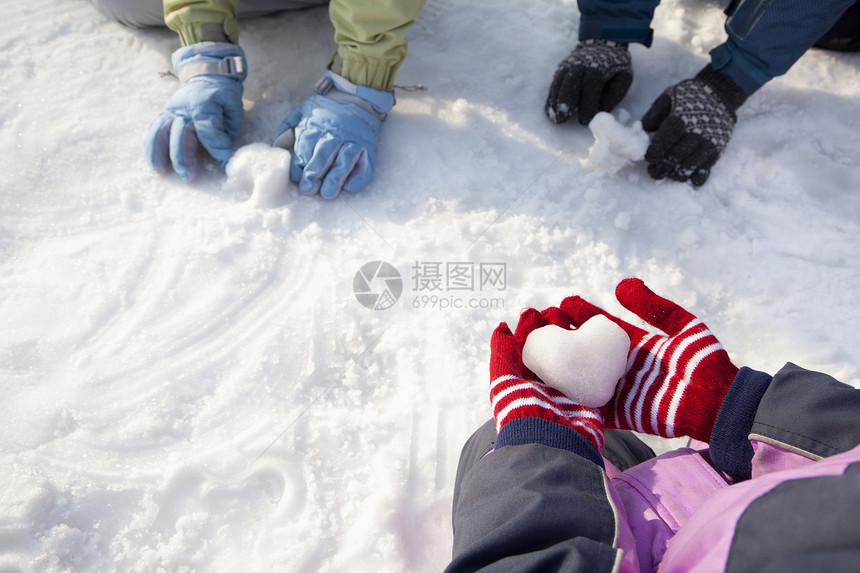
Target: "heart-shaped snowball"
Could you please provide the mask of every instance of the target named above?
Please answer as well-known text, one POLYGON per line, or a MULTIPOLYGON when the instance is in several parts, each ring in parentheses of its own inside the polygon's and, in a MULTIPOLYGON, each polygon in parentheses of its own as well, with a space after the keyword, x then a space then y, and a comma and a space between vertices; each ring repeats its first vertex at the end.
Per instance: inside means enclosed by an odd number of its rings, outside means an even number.
POLYGON ((584 406, 595 408, 605 405, 613 396, 617 383, 625 373, 630 340, 624 329, 603 315, 598 314, 588 320, 577 329, 569 330, 552 324, 533 330, 527 338, 522 353, 523 363, 546 384, 560 391, 573 401, 584 406))

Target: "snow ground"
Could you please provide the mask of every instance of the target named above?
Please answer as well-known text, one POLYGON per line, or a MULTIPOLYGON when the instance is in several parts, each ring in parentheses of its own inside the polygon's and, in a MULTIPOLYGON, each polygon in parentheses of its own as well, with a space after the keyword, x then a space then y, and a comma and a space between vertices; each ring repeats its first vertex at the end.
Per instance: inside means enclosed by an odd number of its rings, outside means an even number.
MULTIPOLYGON (((177 85, 163 73, 178 42, 167 30, 130 31, 106 20, 85 0, 3 2, 8 21, 0 33, 0 383, 0 464, 0 571, 440 571, 451 555, 450 503, 459 447, 490 414, 487 395, 488 341, 493 328, 528 306, 544 308, 575 292, 613 311, 621 310, 611 295, 618 279, 635 275, 704 318, 737 363, 772 372, 790 360, 860 387, 858 287, 860 283, 860 57, 814 51, 748 101, 726 153, 704 188, 649 180, 642 163, 595 163, 589 130, 549 124, 541 108, 554 67, 573 45, 578 18, 573 0, 525 3, 508 0, 432 0, 410 34, 410 54, 397 79, 400 85, 423 84, 426 91, 398 91, 398 105, 384 128, 376 177, 365 191, 328 202, 246 177, 227 178, 211 165, 193 184, 149 172, 142 153, 143 134, 177 85), (367 310, 353 295, 355 273, 368 261, 388 261, 404 278, 401 299, 388 310, 367 310), (453 270, 503 270, 505 282, 463 283, 453 270), (442 273, 442 292, 428 290, 437 267, 442 273)), ((245 91, 247 115, 238 145, 267 141, 285 114, 307 97, 333 47, 325 8, 242 22, 242 41, 252 69, 245 91)), ((723 16, 716 2, 665 0, 656 15, 654 47, 632 49, 637 79, 614 118, 631 126, 665 87, 696 72, 722 37, 723 16)))

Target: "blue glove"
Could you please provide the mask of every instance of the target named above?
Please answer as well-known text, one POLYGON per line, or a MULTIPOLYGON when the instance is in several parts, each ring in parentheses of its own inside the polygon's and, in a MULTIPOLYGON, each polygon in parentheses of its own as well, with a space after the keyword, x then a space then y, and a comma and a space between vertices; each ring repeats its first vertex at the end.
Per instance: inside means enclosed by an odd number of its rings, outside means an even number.
POLYGON ((244 115, 242 103, 243 81, 247 75, 245 54, 239 46, 225 42, 202 42, 177 50, 172 57, 174 69, 183 85, 170 99, 164 110, 150 126, 145 139, 146 156, 152 168, 161 173, 167 172, 171 163, 174 170, 184 181, 196 177, 198 144, 202 146, 218 162, 223 170, 234 152, 232 142, 237 137, 244 115))
POLYGON ((323 198, 335 198, 342 190, 357 192, 368 184, 372 177, 376 159, 377 144, 382 122, 395 103, 393 93, 355 85, 332 71, 327 71, 315 88, 317 95, 311 97, 285 119, 272 141, 272 145, 289 149, 293 152, 290 173, 291 180, 299 184, 299 190, 306 194, 320 193, 323 198))

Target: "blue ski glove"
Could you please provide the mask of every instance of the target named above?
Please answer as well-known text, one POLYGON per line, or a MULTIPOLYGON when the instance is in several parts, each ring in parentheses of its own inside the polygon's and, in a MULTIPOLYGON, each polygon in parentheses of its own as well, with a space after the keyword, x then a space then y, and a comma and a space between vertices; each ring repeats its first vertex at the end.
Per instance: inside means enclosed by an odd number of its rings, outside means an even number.
POLYGON ((366 186, 372 178, 376 160, 377 143, 382 122, 395 103, 393 93, 355 85, 332 71, 327 71, 315 87, 316 94, 287 116, 272 141, 272 145, 291 150, 293 154, 290 172, 291 179, 298 184, 301 192, 307 194, 319 194, 325 198, 335 198, 342 190, 357 192, 366 186))
POLYGON ((220 164, 222 171, 234 152, 232 142, 237 137, 244 115, 242 103, 243 81, 247 75, 245 54, 239 46, 225 42, 202 42, 178 49, 172 56, 173 67, 183 85, 170 99, 164 110, 150 126, 145 139, 146 156, 152 168, 161 173, 167 172, 171 164, 175 172, 185 181, 196 177, 198 145, 202 146, 220 164))

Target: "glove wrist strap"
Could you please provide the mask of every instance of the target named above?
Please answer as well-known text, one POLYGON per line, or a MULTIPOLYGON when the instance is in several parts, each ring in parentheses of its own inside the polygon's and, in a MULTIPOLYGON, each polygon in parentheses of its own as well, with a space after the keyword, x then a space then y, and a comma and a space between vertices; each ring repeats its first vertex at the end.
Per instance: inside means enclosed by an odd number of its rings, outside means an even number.
POLYGON ((201 61, 191 62, 183 66, 177 73, 181 83, 185 83, 192 77, 203 75, 219 75, 243 81, 247 74, 243 58, 239 56, 224 57, 219 61, 201 61))
POLYGON ((354 104, 367 111, 383 122, 387 117, 388 113, 395 103, 393 93, 382 92, 377 90, 372 90, 378 93, 379 103, 375 104, 354 93, 349 93, 343 90, 356 91, 361 88, 352 84, 346 79, 328 70, 314 86, 314 91, 329 98, 354 104))
POLYGON ((242 81, 247 77, 247 66, 244 51, 237 45, 227 42, 211 42, 207 41, 181 48, 174 53, 172 58, 174 70, 181 83, 185 83, 193 77, 204 75, 221 76, 242 81))

